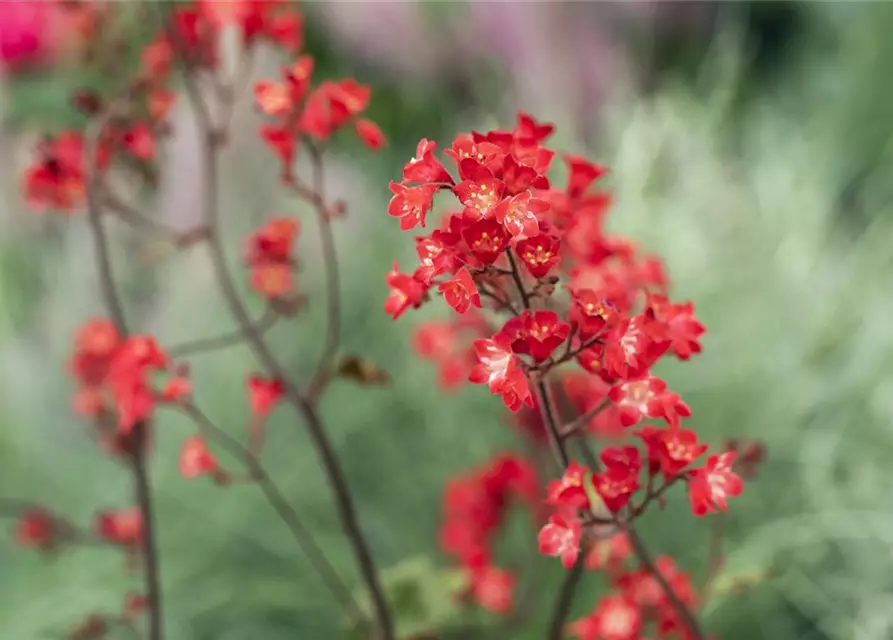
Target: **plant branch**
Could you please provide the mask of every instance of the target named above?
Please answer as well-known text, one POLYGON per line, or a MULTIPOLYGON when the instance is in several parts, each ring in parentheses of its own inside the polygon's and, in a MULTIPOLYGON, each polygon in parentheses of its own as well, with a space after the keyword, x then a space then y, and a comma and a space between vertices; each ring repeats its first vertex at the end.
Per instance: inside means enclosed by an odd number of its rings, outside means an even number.
POLYGON ((171 227, 146 215, 107 189, 104 189, 105 193, 101 195, 102 204, 106 207, 121 220, 132 225, 146 230, 174 244, 179 244, 186 232, 171 227))
POLYGON ((559 431, 559 438, 564 439, 576 434, 592 420, 600 414, 611 402, 609 398, 605 398, 602 402, 592 409, 582 414, 573 420, 564 425, 559 431))
POLYGON ((706 637, 697 618, 691 609, 681 600, 676 592, 659 570, 646 545, 635 529, 633 524, 629 523, 625 528, 634 553, 640 563, 655 579, 672 607, 683 623, 687 626, 692 638, 696 640, 705 640, 706 637))
POLYGON ((576 590, 584 572, 585 560, 582 552, 573 567, 567 572, 563 581, 550 619, 548 636, 548 640, 560 640, 565 637, 566 622, 572 606, 576 590))
POLYGON ((511 275, 515 282, 525 310, 531 310, 530 297, 524 286, 521 273, 513 254, 513 250, 510 248, 505 251, 511 266, 511 275))
POLYGON ((326 333, 324 346, 310 384, 308 392, 309 399, 315 404, 334 366, 334 360, 339 346, 341 331, 341 295, 338 257, 330 215, 325 202, 323 164, 322 151, 308 140, 306 144, 310 154, 312 171, 311 184, 312 193, 303 195, 313 206, 317 215, 326 285, 326 304, 327 312, 326 333))
POLYGON ((254 354, 268 373, 282 381, 285 399, 305 419, 310 437, 335 498, 336 509, 350 544, 364 581, 370 593, 382 640, 395 640, 393 622, 371 553, 359 523, 356 509, 345 474, 323 423, 314 406, 297 387, 282 364, 255 328, 242 301, 226 261, 219 221, 217 152, 222 138, 214 128, 188 64, 178 56, 183 68, 183 78, 187 93, 193 105, 197 123, 202 136, 202 168, 201 183, 204 193, 204 218, 208 227, 210 251, 214 274, 219 288, 231 313, 236 320, 254 354))
MULTIPOLYGON (((128 331, 123 305, 115 281, 108 241, 102 220, 101 183, 97 158, 98 146, 107 122, 113 115, 118 104, 115 100, 108 110, 94 120, 85 134, 86 194, 88 217, 93 239, 102 296, 111 319, 123 337, 128 331)), ((140 422, 133 426, 132 445, 129 449, 129 461, 134 480, 135 500, 141 512, 143 521, 143 535, 141 539, 149 625, 148 640, 163 640, 163 623, 160 564, 155 537, 155 521, 149 474, 145 458, 146 423, 140 422)))
POLYGON ((294 507, 292 507, 264 468, 259 459, 238 441, 216 425, 195 404, 184 404, 179 410, 193 420, 202 435, 216 443, 236 458, 242 460, 252 479, 257 483, 267 500, 291 532, 315 569, 332 594, 345 608, 356 624, 362 627, 365 623, 362 613, 351 591, 331 564, 294 507))
MULTIPOLYGON (((220 335, 183 342, 166 349, 166 353, 174 359, 197 355, 238 345, 244 343, 246 339, 244 331, 240 328, 220 335)), ((260 335, 264 334, 274 326, 280 317, 272 308, 268 307, 262 316, 252 323, 253 330, 260 335)))
POLYGON ((708 557, 707 571, 701 591, 705 599, 708 597, 715 581, 723 569, 724 560, 723 555, 723 540, 725 533, 725 514, 721 513, 715 515, 712 529, 708 557))

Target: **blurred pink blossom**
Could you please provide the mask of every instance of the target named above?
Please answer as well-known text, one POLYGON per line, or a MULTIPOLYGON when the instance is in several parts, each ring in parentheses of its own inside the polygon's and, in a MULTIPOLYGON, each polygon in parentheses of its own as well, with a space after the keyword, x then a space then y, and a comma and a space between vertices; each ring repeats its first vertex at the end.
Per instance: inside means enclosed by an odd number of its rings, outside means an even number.
POLYGON ((0 0, 0 71, 15 71, 24 67, 45 62, 55 54, 60 43, 60 17, 58 4, 52 0, 0 0))

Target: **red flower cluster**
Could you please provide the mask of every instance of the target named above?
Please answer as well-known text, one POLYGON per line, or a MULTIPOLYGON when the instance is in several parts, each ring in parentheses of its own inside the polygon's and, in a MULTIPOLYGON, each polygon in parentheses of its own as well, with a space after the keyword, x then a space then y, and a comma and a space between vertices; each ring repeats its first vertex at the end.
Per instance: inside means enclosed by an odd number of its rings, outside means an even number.
POLYGON ((181 370, 174 367, 163 350, 151 336, 132 336, 122 339, 112 323, 104 319, 93 319, 82 325, 75 337, 75 349, 69 368, 80 387, 75 397, 74 406, 78 413, 98 419, 114 414, 117 418, 117 433, 126 437, 136 423, 150 418, 157 402, 177 403, 191 394, 191 385, 181 370), (153 385, 154 374, 167 372, 168 376, 161 387, 153 385))
MULTIPOLYGON (((733 469, 734 451, 710 456, 702 467, 693 466, 708 448, 681 422, 692 414, 689 406, 651 371, 660 358, 671 355, 683 361, 700 352, 704 327, 695 317, 692 303, 672 303, 667 296, 667 277, 658 258, 641 254, 630 241, 606 234, 603 222, 612 198, 594 186, 608 173, 605 168, 578 156, 564 156, 568 176, 565 188, 553 186, 548 176, 556 152, 543 145, 554 129, 521 112, 514 129, 459 134, 446 152, 455 174, 436 157, 436 143, 423 139, 414 158, 404 166, 402 182, 389 185, 393 195, 387 210, 404 231, 426 226, 438 192, 449 192, 457 205, 435 230, 415 239, 420 265, 408 275, 394 267, 385 280, 390 290, 384 308, 395 320, 408 309, 421 307, 435 290, 458 315, 455 323, 435 322, 416 332, 416 347, 423 356, 439 362, 444 386, 453 386, 463 371, 472 383, 485 384, 515 413, 527 434, 562 448, 564 438, 592 434, 635 438, 632 442, 603 448, 593 469, 573 461, 547 490, 547 503, 553 512, 539 534, 540 552, 558 558, 570 570, 583 552, 591 566, 592 533, 608 524, 621 529, 676 482, 686 482, 694 515, 727 509, 726 498, 741 494, 743 482, 733 469), (555 426, 569 411, 568 433, 555 426), (656 420, 665 426, 649 424, 630 434, 629 427, 656 420), (567 280, 564 289, 555 289, 560 279, 567 280)), ((574 626, 579 638, 639 639, 645 614, 658 616, 662 632, 675 629, 671 611, 654 599, 645 606, 626 591, 603 600, 593 615, 574 626)), ((486 555, 480 548, 481 525, 489 511, 479 507, 476 519, 448 516, 445 527, 455 554, 456 540, 465 541, 464 553, 486 555)), ((447 496, 468 495, 467 481, 458 481, 465 494, 451 484, 447 496)), ((622 580, 639 585, 646 575, 628 573, 622 580)))
POLYGON ((300 229, 298 220, 293 218, 280 217, 269 219, 264 226, 248 237, 245 261, 250 269, 252 286, 259 294, 268 299, 273 300, 294 292, 293 276, 296 266, 292 254, 294 243, 300 229))
POLYGON ((443 502, 444 521, 440 533, 441 546, 467 573, 469 581, 467 595, 483 608, 498 613, 505 613, 513 607, 514 576, 507 570, 493 566, 491 544, 514 500, 518 499, 536 510, 539 496, 539 481, 535 470, 526 462, 511 454, 499 454, 479 469, 451 480, 444 491, 443 502))
POLYGON ((308 55, 302 55, 289 67, 283 69, 281 81, 264 80, 255 84, 254 90, 255 100, 259 109, 272 119, 271 123, 263 125, 260 132, 261 136, 277 155, 282 163, 282 176, 285 183, 293 183, 292 166, 299 138, 308 138, 319 143, 324 142, 347 125, 352 123, 358 136, 367 147, 374 150, 380 149, 385 143, 384 135, 375 123, 360 117, 369 105, 372 90, 349 77, 338 81, 324 81, 314 88, 311 83, 315 60, 308 55))
MULTIPOLYGON (((657 638, 677 636, 685 640, 691 637, 670 600, 652 572, 642 569, 624 568, 624 557, 616 553, 609 556, 611 561, 606 567, 609 581, 612 587, 610 594, 602 597, 589 615, 568 625, 568 633, 579 640, 640 640, 643 636, 646 626, 653 624, 657 638)), ((668 584, 679 601, 689 609, 694 609, 699 603, 690 576, 678 569, 671 557, 663 556, 655 560, 656 569, 668 584)))
MULTIPOLYGON (((23 190, 27 204, 33 211, 55 210, 62 213, 70 213, 78 209, 83 203, 86 193, 86 169, 84 165, 84 140, 79 132, 67 131, 42 142, 37 151, 37 159, 25 170, 23 190)), ((97 152, 95 161, 99 169, 104 169, 110 161, 110 155, 107 148, 101 147, 97 152)))

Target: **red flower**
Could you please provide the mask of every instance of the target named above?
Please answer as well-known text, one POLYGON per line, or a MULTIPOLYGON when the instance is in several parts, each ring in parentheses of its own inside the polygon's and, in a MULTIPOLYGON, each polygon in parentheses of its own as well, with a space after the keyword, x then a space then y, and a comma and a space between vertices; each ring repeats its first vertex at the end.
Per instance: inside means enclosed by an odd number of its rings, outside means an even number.
POLYGON ((30 508, 19 516, 16 534, 19 544, 25 547, 32 547, 43 550, 49 550, 55 547, 57 531, 56 522, 51 514, 41 508, 30 508))
POLYGON ((66 33, 65 25, 60 19, 64 17, 60 14, 59 7, 52 3, 42 2, 17 2, 0 2, 0 66, 15 71, 32 64, 45 62, 58 51, 63 38, 66 33))
POLYGON ((504 226, 507 232, 514 237, 533 237, 539 233, 539 220, 538 216, 542 216, 549 210, 550 206, 546 201, 534 198, 527 191, 503 200, 496 206, 493 215, 496 221, 504 226))
POLYGON ((655 320, 659 326, 649 328, 653 334, 659 332, 659 338, 670 341, 670 348, 680 360, 687 360, 693 355, 701 352, 700 339, 707 329, 694 317, 694 307, 691 302, 676 304, 670 303, 666 297, 656 294, 650 294, 648 300, 648 311, 655 320))
MULTIPOLYGON (((80 132, 65 132, 41 145, 38 159, 26 170, 24 178, 24 194, 29 208, 36 211, 54 209, 64 213, 70 213, 82 205, 86 195, 84 152, 84 141, 80 132)), ((94 160, 100 170, 107 166, 110 156, 107 149, 101 145, 94 160)))
POLYGON ((501 174, 501 178, 505 185, 505 194, 510 196, 527 192, 529 188, 538 189, 549 189, 549 181, 543 174, 534 167, 523 164, 512 155, 508 155, 504 158, 501 174))
POLYGON ((215 458, 207 449, 204 439, 201 436, 197 435, 191 437, 184 442, 181 449, 179 466, 181 474, 184 478, 193 478, 206 473, 212 473, 217 470, 218 465, 215 458))
POLYGON ((512 369, 516 366, 517 360, 508 341, 498 334, 495 338, 476 340, 473 344, 478 362, 472 371, 469 378, 471 382, 479 384, 487 383, 493 393, 498 393, 512 369))
POLYGON ((499 614, 508 613, 514 606, 514 593, 515 577, 508 571, 490 565, 471 571, 470 594, 476 603, 487 611, 499 614))
POLYGON ((291 253, 300 228, 298 219, 286 217, 273 217, 265 225, 250 235, 247 242, 246 262, 251 265, 273 262, 278 263, 292 263, 291 253))
POLYGON ((667 480, 673 478, 707 450, 707 445, 698 443, 697 434, 693 431, 675 428, 665 429, 655 429, 651 427, 645 427, 636 434, 645 443, 648 454, 650 468, 654 474, 657 470, 661 470, 667 480))
POLYGON ((258 375, 250 375, 247 380, 247 386, 249 399, 249 403, 253 415, 260 418, 266 417, 274 407, 282 398, 285 392, 284 383, 280 380, 276 378, 264 378, 258 375))
POLYGON ((669 347, 669 341, 659 342, 653 339, 645 330, 646 320, 644 316, 640 315, 632 319, 618 323, 606 343, 605 362, 605 368, 613 377, 628 380, 642 377, 669 347))
POLYGON ((459 240, 458 236, 453 236, 453 234, 436 231, 430 236, 417 238, 416 250, 420 261, 420 272, 424 280, 429 282, 442 273, 456 269, 460 263, 453 247, 459 240))
POLYGON ((519 110, 517 114, 517 123, 514 132, 515 139, 525 140, 538 144, 545 141, 554 132, 555 126, 550 123, 541 124, 536 122, 530 114, 519 110))
POLYGON ((615 573, 620 570, 623 564, 633 553, 631 542, 626 533, 619 533, 607 539, 598 539, 593 542, 585 557, 586 569, 591 571, 595 570, 606 569, 610 572, 615 573))
POLYGON ((252 288, 263 297, 269 300, 275 300, 283 297, 293 290, 294 284, 293 268, 289 264, 265 263, 252 268, 250 274, 250 280, 252 288))
POLYGON ((109 366, 107 382, 118 412, 119 429, 122 434, 128 434, 137 423, 150 417, 155 405, 155 394, 150 385, 149 377, 151 373, 165 369, 168 365, 168 358, 152 336, 130 336, 124 342, 113 358, 109 366))
POLYGON ((547 487, 547 501, 553 505, 589 510, 590 506, 590 501, 586 491, 585 484, 587 477, 591 472, 587 467, 581 465, 575 461, 571 461, 560 480, 551 481, 547 487))
POLYGON ((613 594, 602 597, 593 613, 586 617, 576 621, 569 626, 569 632, 579 640, 640 640, 643 624, 642 617, 637 607, 625 594, 613 594))
POLYGON ((447 304, 460 314, 464 314, 472 305, 481 309, 481 300, 476 286, 472 278, 467 269, 461 268, 452 279, 439 285, 438 290, 442 293, 447 304))
POLYGON ((532 237, 527 237, 519 241, 515 248, 516 253, 532 276, 543 279, 551 271, 557 267, 561 259, 559 252, 560 248, 560 240, 549 234, 542 233, 532 237))
POLYGON ((508 245, 508 239, 502 226, 494 220, 487 218, 474 223, 462 229, 462 236, 470 250, 478 260, 486 264, 491 264, 496 261, 508 245))
POLYGON ((601 453, 601 458, 606 467, 604 472, 593 474, 593 480, 595 488, 611 512, 617 513, 628 503, 632 495, 639 487, 638 477, 641 467, 639 452, 635 447, 628 446, 621 449, 613 447, 608 447, 601 453))
POLYGON ((476 165, 470 177, 455 185, 453 191, 457 198, 465 207, 463 214, 469 222, 475 222, 484 218, 490 218, 502 197, 505 187, 504 183, 494 177, 491 172, 481 165, 476 165))
POLYGON ((386 275, 386 282, 389 288, 389 294, 384 305, 384 309, 395 320, 405 311, 411 307, 417 308, 421 303, 426 291, 424 286, 417 280, 411 276, 397 272, 397 263, 393 264, 392 270, 386 275))
POLYGON ((389 188, 394 194, 388 205, 388 215, 400 218, 400 228, 405 231, 418 226, 425 227, 426 216, 433 204, 433 199, 439 187, 432 185, 422 185, 410 187, 392 181, 389 188))
POLYGON ((560 320, 557 314, 551 311, 542 310, 534 312, 525 311, 521 317, 522 329, 520 335, 511 346, 516 352, 529 355, 537 362, 542 362, 548 359, 559 345, 565 342, 569 334, 570 326, 560 320))
POLYGON ((586 339, 597 336, 612 325, 608 324, 617 319, 619 315, 617 311, 610 303, 603 299, 593 289, 578 289, 571 292, 572 301, 571 316, 572 323, 577 327, 581 338, 586 339))
POLYGON ((504 403, 511 411, 518 411, 525 403, 532 407, 533 399, 526 376, 519 366, 518 359, 512 352, 510 343, 505 336, 497 334, 494 338, 477 340, 473 343, 478 362, 469 375, 469 381, 479 384, 487 383, 492 394, 501 394, 504 403))
POLYGON ((418 145, 416 155, 403 167, 403 178, 405 182, 428 183, 437 183, 450 185, 454 183, 453 178, 441 163, 433 155, 437 147, 435 142, 422 139, 418 145))
POLYGON ((360 139, 366 147, 374 151, 381 149, 386 144, 386 137, 377 124, 367 119, 361 118, 356 121, 355 126, 356 132, 360 139))
POLYGON ((282 166, 281 177, 284 183, 288 183, 292 182, 291 167, 294 160, 296 144, 295 141, 295 134, 290 126, 274 125, 263 125, 260 129, 260 136, 279 158, 282 166))
POLYGON ((565 160, 569 168, 569 173, 567 191, 568 195, 572 198, 577 198, 583 195, 592 183, 607 174, 607 168, 601 165, 595 164, 580 156, 574 155, 566 155, 565 160))
POLYGON ((726 511, 727 507, 726 498, 739 496, 744 488, 741 478, 731 469, 737 453, 731 452, 709 456, 704 467, 688 471, 688 492, 693 514, 697 516, 704 516, 707 512, 726 511))
POLYGON ((146 161, 150 161, 154 159, 156 154, 156 148, 154 135, 149 125, 144 122, 136 122, 122 135, 122 143, 125 150, 139 160, 146 161))
POLYGON ((175 403, 179 403, 187 400, 192 393, 193 389, 192 381, 186 375, 178 375, 169 379, 165 384, 162 390, 161 399, 166 402, 175 403))
POLYGON ((143 516, 141 511, 137 506, 122 510, 103 512, 97 515, 96 523, 97 533, 104 539, 112 543, 127 546, 135 546, 141 541, 143 534, 143 516))
POLYGON ((679 427, 680 417, 689 417, 692 413, 687 404, 682 401, 678 395, 667 390, 666 382, 658 378, 647 375, 641 379, 617 383, 610 391, 609 397, 619 408, 619 414, 621 422, 624 426, 632 426, 639 423, 643 417, 664 418, 671 427, 679 427))
POLYGON ((307 93, 314 67, 314 59, 306 55, 298 58, 292 67, 283 70, 283 82, 277 82, 265 80, 254 83, 254 94, 256 103, 265 114, 273 116, 281 116, 293 113, 307 93))
POLYGON ((562 565, 569 570, 574 566, 580 551, 581 524, 575 517, 566 518, 560 515, 554 515, 549 518, 548 523, 541 529, 538 535, 539 552, 544 555, 560 558, 562 565))

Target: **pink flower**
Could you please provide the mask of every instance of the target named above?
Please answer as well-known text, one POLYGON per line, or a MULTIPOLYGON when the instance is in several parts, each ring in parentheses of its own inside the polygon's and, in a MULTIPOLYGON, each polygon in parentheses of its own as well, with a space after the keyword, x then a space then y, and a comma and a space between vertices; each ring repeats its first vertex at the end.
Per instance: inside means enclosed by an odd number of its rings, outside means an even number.
POLYGON ((43 62, 53 54, 60 44, 59 15, 55 1, 42 1, 7 0, 0 3, 0 69, 14 71, 28 65, 43 62))

